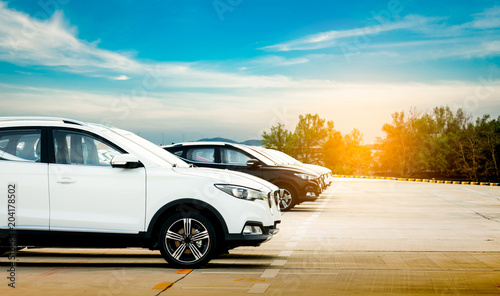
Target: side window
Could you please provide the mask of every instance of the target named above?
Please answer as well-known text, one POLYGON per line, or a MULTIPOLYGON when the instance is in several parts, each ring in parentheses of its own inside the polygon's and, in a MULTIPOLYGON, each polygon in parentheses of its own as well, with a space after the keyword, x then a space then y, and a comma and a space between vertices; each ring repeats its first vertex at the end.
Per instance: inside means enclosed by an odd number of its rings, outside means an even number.
POLYGON ((184 150, 178 150, 172 153, 178 157, 182 157, 183 151, 184 150))
POLYGON ((190 160, 198 162, 213 163, 215 162, 215 148, 192 148, 187 151, 187 156, 185 157, 189 160, 190 160))
POLYGON ((0 160, 35 162, 40 162, 41 152, 41 129, 21 129, 19 130, 14 130, 0 131, 0 160))
POLYGON ((223 149, 222 150, 222 157, 221 162, 225 164, 236 165, 246 165, 247 161, 251 159, 250 157, 243 153, 239 151, 234 149, 225 148, 223 149))
POLYGON ((122 153, 101 140, 87 134, 64 130, 53 130, 54 143, 55 161, 59 164, 74 164, 85 165, 106 166, 110 166, 110 162, 113 157, 122 153))

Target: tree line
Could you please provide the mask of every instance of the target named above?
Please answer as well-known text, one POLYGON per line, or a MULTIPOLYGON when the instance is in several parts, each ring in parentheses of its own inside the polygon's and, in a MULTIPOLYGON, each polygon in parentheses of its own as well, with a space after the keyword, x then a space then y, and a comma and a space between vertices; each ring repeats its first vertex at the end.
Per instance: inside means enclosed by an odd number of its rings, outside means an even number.
POLYGON ((412 177, 458 179, 474 181, 483 181, 500 182, 499 164, 500 156, 500 117, 494 119, 487 115, 473 119, 461 109, 454 111, 448 107, 440 106, 426 113, 413 108, 407 111, 396 112, 392 114, 392 122, 384 124, 382 128, 385 136, 377 139, 374 145, 364 145, 363 136, 357 128, 344 135, 335 129, 333 121, 327 121, 316 114, 300 115, 298 123, 293 131, 287 130, 283 124, 279 123, 262 134, 262 143, 264 147, 280 150, 303 162, 324 165, 337 174, 365 174, 388 175, 399 177, 412 177))

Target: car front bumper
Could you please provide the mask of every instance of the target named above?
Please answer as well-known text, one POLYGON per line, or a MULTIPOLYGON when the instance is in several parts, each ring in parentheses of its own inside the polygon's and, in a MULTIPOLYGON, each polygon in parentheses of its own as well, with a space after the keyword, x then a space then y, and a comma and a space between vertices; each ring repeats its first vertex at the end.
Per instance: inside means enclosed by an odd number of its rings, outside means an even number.
POLYGON ((320 195, 322 191, 320 186, 316 183, 310 182, 302 191, 299 197, 298 203, 299 202, 310 201, 314 201, 321 197, 320 196, 320 195))
POLYGON ((232 248, 242 246, 258 246, 263 243, 269 241, 275 235, 279 232, 278 224, 282 221, 278 220, 271 226, 263 226, 263 224, 259 222, 254 222, 250 221, 246 223, 241 233, 237 234, 226 234, 225 238, 228 248, 232 248))

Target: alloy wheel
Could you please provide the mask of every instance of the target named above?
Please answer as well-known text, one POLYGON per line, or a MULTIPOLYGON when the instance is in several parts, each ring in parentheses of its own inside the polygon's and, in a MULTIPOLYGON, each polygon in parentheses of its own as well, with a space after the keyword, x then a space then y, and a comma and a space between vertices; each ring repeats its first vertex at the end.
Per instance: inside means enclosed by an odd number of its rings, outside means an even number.
POLYGON ((210 242, 210 236, 208 231, 204 224, 197 220, 192 218, 183 218, 174 222, 168 229, 165 236, 165 244, 166 250, 172 258, 180 262, 187 263, 193 263, 202 259, 206 255, 209 250, 210 242))
POLYGON ((280 197, 280 201, 279 203, 281 211, 286 211, 292 208, 293 206, 293 197, 291 193, 288 189, 284 189, 283 192, 282 196, 280 197))

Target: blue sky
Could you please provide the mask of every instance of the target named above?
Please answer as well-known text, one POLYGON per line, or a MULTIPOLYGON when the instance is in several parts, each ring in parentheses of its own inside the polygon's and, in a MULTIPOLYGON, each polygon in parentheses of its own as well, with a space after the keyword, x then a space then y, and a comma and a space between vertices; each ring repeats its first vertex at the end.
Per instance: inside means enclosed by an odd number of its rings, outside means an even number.
POLYGON ((367 144, 383 134, 380 130, 394 112, 416 107, 424 111, 440 105, 463 108, 474 116, 485 114, 500 115, 500 1, 421 1, 411 0, 367 1, 322 1, 198 0, 100 1, 53 0, 27 1, 0 1, 0 116, 23 115, 60 116, 108 124, 131 130, 157 143, 221 136, 241 140, 257 138, 278 121, 293 129, 300 114, 315 113, 333 122, 344 134, 357 127, 364 135, 367 144))

